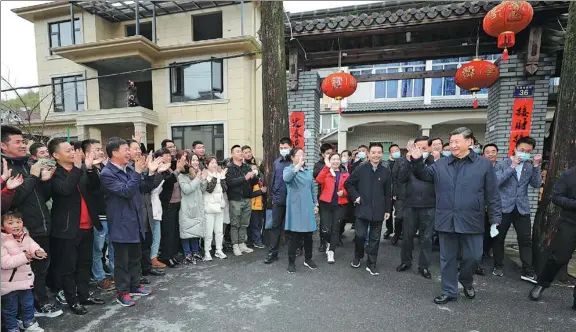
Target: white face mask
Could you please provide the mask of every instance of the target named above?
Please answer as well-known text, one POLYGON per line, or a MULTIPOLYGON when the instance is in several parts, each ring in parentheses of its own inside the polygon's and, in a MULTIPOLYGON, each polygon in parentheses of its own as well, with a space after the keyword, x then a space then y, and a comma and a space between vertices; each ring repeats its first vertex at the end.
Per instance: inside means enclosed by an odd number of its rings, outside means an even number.
POLYGON ((345 157, 341 159, 342 164, 346 164, 348 162, 348 158, 345 157))
POLYGON ((286 157, 290 152, 290 150, 288 149, 280 149, 280 154, 282 157, 286 157))
POLYGON ((423 152, 422 155, 423 158, 425 159, 429 157, 430 153, 428 152, 423 152))

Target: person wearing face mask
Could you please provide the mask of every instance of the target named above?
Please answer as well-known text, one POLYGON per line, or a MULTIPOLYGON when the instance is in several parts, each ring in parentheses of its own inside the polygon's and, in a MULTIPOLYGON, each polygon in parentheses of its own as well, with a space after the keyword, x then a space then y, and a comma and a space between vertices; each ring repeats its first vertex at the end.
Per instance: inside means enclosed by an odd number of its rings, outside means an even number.
POLYGON ((542 158, 541 154, 531 155, 537 142, 531 137, 527 136, 519 138, 516 144, 515 155, 498 162, 494 168, 497 174, 502 202, 502 223, 499 228, 499 234, 495 238, 493 247, 494 257, 494 265, 493 274, 497 276, 503 276, 504 243, 509 227, 514 224, 517 235, 522 266, 522 272, 521 279, 529 282, 536 283, 536 277, 532 263, 531 226, 530 209, 530 201, 528 197, 528 186, 535 188, 540 188, 542 184, 541 165, 542 158))
POLYGON ((479 155, 481 155, 482 151, 482 145, 478 142, 476 138, 474 136, 474 144, 470 146, 470 149, 475 153, 479 155))
MULTIPOLYGON (((321 151, 320 160, 315 163, 312 174, 315 179, 318 176, 320 172, 325 166, 325 162, 326 158, 330 156, 333 153, 334 149, 333 145, 328 143, 323 143, 320 148, 321 151)), ((329 231, 327 227, 324 227, 322 220, 322 216, 320 216, 320 230, 319 234, 320 244, 319 249, 318 247, 319 252, 326 252, 326 242, 325 240, 329 231)), ((322 189, 318 187, 318 196, 319 198, 322 189)))
POLYGON ((352 174, 356 167, 367 160, 368 148, 366 145, 360 145, 358 148, 358 152, 355 160, 352 164, 350 168, 350 173, 352 174))
MULTIPOLYGON (((432 250, 434 222, 435 218, 436 194, 434 183, 421 180, 411 171, 410 165, 405 165, 401 170, 398 181, 406 185, 406 196, 404 212, 403 229, 404 236, 403 238, 401 256, 401 263, 396 270, 400 272, 410 269, 412 265, 412 254, 414 247, 414 237, 417 229, 419 231, 420 243, 420 251, 418 265, 418 271, 420 275, 427 279, 431 279, 431 274, 429 270, 432 250)), ((414 147, 408 146, 411 156, 417 151, 422 154, 425 167, 431 167, 434 163, 434 159, 430 154, 430 150, 429 141, 427 136, 422 136, 414 139, 414 147)))
POLYGON ((384 235, 384 239, 388 239, 393 232, 394 234, 390 242, 395 245, 401 237, 402 231, 403 211, 405 195, 406 195, 406 183, 399 182, 399 178, 401 170, 406 167, 407 160, 402 157, 399 146, 396 144, 392 144, 389 148, 390 157, 387 163, 391 172, 392 182, 392 202, 391 206, 394 210, 394 214, 390 211, 390 214, 394 216, 394 221, 390 217, 386 222, 387 229, 384 235))
POLYGON ((442 152, 441 153, 443 157, 449 157, 452 153, 451 154, 449 143, 445 143, 442 148, 442 152))
MULTIPOLYGON (((348 201, 344 209, 344 214, 342 222, 340 224, 340 233, 339 246, 343 245, 342 239, 345 229, 346 223, 351 223, 353 228, 355 219, 354 214, 354 206, 353 202, 348 201)), ((344 150, 341 154, 341 163, 347 173, 351 174, 351 167, 353 160, 353 153, 349 150, 344 150)))
POLYGON ((272 225, 268 232, 269 237, 268 242, 268 254, 265 260, 265 264, 270 264, 278 260, 279 245, 281 236, 285 226, 286 204, 286 198, 287 192, 286 185, 283 179, 283 172, 285 168, 292 164, 292 162, 289 154, 292 147, 292 140, 288 137, 283 137, 279 143, 279 150, 280 156, 273 162, 273 172, 271 178, 272 182, 271 186, 272 190, 272 202, 273 206, 272 211, 272 225))

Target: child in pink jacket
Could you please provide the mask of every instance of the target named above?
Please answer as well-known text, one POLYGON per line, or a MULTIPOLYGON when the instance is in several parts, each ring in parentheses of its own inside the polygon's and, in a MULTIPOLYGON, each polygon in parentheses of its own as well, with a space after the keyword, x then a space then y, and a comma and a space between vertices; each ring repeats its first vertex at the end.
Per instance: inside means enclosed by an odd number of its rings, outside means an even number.
POLYGON ((43 259, 47 257, 46 253, 29 235, 24 228, 22 219, 22 215, 18 212, 8 212, 2 216, 1 251, 1 281, 0 285, 1 295, 1 309, 2 323, 8 332, 20 331, 17 318, 19 305, 22 309, 22 320, 25 331, 44 331, 34 319, 34 299, 32 291, 34 280, 34 276, 30 264, 31 259, 43 259))

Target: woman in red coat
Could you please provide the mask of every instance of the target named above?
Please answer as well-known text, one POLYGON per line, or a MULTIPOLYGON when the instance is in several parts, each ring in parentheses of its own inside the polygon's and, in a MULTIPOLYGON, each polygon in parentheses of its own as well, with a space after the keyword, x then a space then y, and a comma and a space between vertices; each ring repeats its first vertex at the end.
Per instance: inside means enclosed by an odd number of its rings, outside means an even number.
POLYGON ((325 165, 316 178, 320 186, 321 190, 319 201, 320 214, 323 221, 323 226, 327 228, 322 230, 321 234, 325 234, 325 240, 327 244, 327 261, 330 265, 334 263, 334 252, 340 237, 340 223, 344 217, 345 207, 348 202, 347 194, 344 188, 344 183, 350 175, 341 168, 341 160, 338 153, 331 153, 325 160, 325 165))

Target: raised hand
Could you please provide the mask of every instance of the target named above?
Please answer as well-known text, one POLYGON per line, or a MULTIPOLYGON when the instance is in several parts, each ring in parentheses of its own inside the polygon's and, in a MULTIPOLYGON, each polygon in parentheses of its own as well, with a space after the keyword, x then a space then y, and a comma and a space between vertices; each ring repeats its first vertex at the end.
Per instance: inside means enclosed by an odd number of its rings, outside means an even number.
POLYGON ((34 254, 36 259, 43 259, 47 258, 47 253, 42 249, 37 249, 34 254))
POLYGON ((540 166, 542 161, 542 156, 541 154, 537 154, 533 156, 533 165, 536 167, 540 166))
POLYGON ((178 171, 182 172, 184 171, 184 167, 187 163, 185 158, 182 158, 177 161, 176 168, 178 171))
POLYGON ((521 161, 519 157, 513 156, 512 159, 511 166, 512 168, 516 168, 519 164, 520 166, 521 161))
POLYGON ((254 177, 254 173, 251 171, 249 172, 245 175, 245 178, 247 181, 253 178, 254 177))
POLYGON ((133 139, 140 144, 141 142, 141 135, 140 131, 136 130, 134 135, 132 135, 132 139, 133 139))
POLYGON ((15 177, 10 177, 6 182, 6 187, 11 190, 16 188, 21 185, 24 181, 22 174, 19 174, 15 177))
POLYGON ((7 160, 5 159, 3 159, 2 162, 3 166, 2 170, 2 174, 1 176, 3 180, 4 181, 5 181, 11 177, 11 174, 12 170, 8 168, 7 160))
POLYGON ((43 168, 41 172, 41 181, 46 181, 50 180, 54 173, 55 173, 56 169, 55 167, 50 167, 52 168, 43 168))
POLYGON ((31 167, 30 172, 30 174, 36 176, 36 177, 40 177, 42 169, 43 169, 43 165, 41 162, 37 162, 31 167))
POLYGON ((439 151, 435 150, 434 149, 431 153, 434 159, 435 160, 439 159, 441 154, 440 153, 439 151))
POLYGON ((166 170, 170 169, 171 164, 169 163, 165 163, 162 161, 159 166, 157 170, 158 173, 162 173, 168 171, 166 170))
MULTIPOLYGON (((92 152, 88 153, 87 153, 85 157, 85 162, 84 160, 87 169, 91 169, 93 166, 94 158, 95 154, 92 152)), ((75 161, 76 163, 76 160, 75 161)))
POLYGON ((208 177, 208 171, 209 170, 205 169, 201 172, 202 179, 207 179, 208 177))
POLYGON ((330 163, 329 156, 325 156, 324 159, 325 165, 328 167, 330 167, 330 163))
POLYGON ((411 155, 412 159, 420 159, 418 158, 422 157, 422 153, 419 148, 415 148, 411 151, 411 155))
POLYGON ((267 187, 265 186, 264 185, 261 189, 262 192, 265 193, 267 192, 267 187))
POLYGON ((153 161, 150 154, 147 159, 147 166, 150 173, 155 173, 153 172, 159 171, 160 166, 163 162, 163 161, 162 157, 159 157, 154 160, 153 161))
POLYGON ((82 164, 82 156, 83 158, 81 151, 75 151, 74 156, 74 166, 78 168, 81 168, 82 164))
POLYGON ((135 160, 134 164, 135 170, 138 173, 142 173, 146 166, 146 159, 142 157, 137 157, 135 160))

